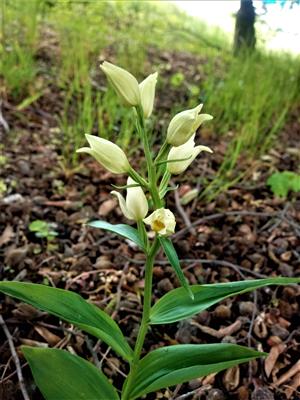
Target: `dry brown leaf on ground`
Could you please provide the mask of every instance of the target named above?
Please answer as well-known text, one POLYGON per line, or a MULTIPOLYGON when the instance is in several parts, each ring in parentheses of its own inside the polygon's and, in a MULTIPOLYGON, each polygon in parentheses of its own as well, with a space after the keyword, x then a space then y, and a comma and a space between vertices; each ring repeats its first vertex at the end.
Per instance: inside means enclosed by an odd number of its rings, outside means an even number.
POLYGON ((286 345, 282 343, 279 344, 272 347, 268 356, 265 361, 265 366, 264 366, 267 377, 269 377, 273 369, 280 354, 283 353, 286 348, 286 345))
POLYGON ((280 386, 295 375, 299 373, 300 371, 300 360, 299 360, 285 373, 278 379, 274 382, 274 386, 280 386))
POLYGON ((216 330, 207 326, 203 325, 200 324, 194 321, 193 320, 191 324, 196 326, 197 327, 203 332, 210 335, 220 339, 226 336, 230 336, 234 333, 238 331, 242 327, 242 323, 241 319, 238 319, 232 324, 224 328, 220 328, 219 330, 216 330))
POLYGON ((98 210, 98 214, 101 216, 105 217, 106 216, 112 211, 115 209, 118 203, 116 199, 114 198, 110 198, 106 200, 100 205, 100 206, 98 210))
POLYGON ((240 369, 238 365, 236 366, 235 366, 226 370, 223 376, 223 383, 227 391, 231 391, 236 389, 239 385, 240 379, 240 369))
POLYGON ((35 325, 34 328, 37 333, 45 339, 50 346, 55 346, 61 339, 60 337, 51 332, 45 327, 37 325, 35 325))
POLYGON ((285 389, 285 393, 288 400, 289 399, 293 396, 294 393, 297 396, 299 396, 295 398, 300 398, 300 391, 296 390, 299 388, 300 388, 300 372, 294 376, 294 377, 291 383, 288 385, 286 391, 285 389))
POLYGON ((11 225, 7 225, 0 237, 0 247, 5 244, 9 242, 13 236, 14 234, 14 233, 13 229, 11 225))

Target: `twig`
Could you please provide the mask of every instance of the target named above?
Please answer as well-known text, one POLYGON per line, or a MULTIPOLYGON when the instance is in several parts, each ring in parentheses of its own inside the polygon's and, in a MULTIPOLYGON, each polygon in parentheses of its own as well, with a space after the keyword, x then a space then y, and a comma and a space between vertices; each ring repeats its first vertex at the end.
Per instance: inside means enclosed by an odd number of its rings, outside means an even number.
POLYGON ((99 370, 101 370, 101 363, 99 359, 98 358, 96 351, 95 351, 91 342, 91 341, 87 335, 85 335, 85 339, 87 347, 91 354, 95 365, 96 365, 99 370))
MULTIPOLYGON (((194 227, 208 221, 224 217, 231 216, 250 216, 264 218, 278 218, 285 221, 295 228, 299 228, 296 223, 287 218, 287 216, 283 216, 279 213, 274 212, 274 213, 261 212, 249 211, 229 211, 225 212, 222 212, 202 217, 191 223, 191 227, 194 227)), ((178 239, 190 229, 186 227, 175 233, 172 237, 174 239, 178 239)))
MULTIPOLYGON (((186 227, 192 235, 196 235, 196 232, 193 226, 192 225, 190 220, 187 214, 183 208, 180 203, 180 199, 179 197, 178 190, 174 190, 175 205, 176 205, 178 211, 182 217, 186 226, 186 227)), ((176 186, 172 184, 172 188, 176 186)))
POLYGON ((125 281, 126 275, 128 271, 129 266, 129 262, 126 262, 119 281, 117 288, 116 298, 115 309, 113 313, 112 318, 114 318, 118 312, 119 311, 122 294, 122 287, 125 281))
POLYGON ((16 351, 13 341, 12 337, 4 320, 2 316, 0 314, 0 324, 8 341, 9 346, 10 348, 11 354, 15 364, 18 378, 20 387, 24 400, 30 400, 29 396, 26 389, 23 377, 19 358, 16 351))
MULTIPOLYGON (((249 274, 255 276, 259 278, 266 278, 267 276, 268 275, 261 274, 255 271, 250 270, 246 268, 232 263, 228 261, 214 259, 216 260, 200 259, 179 259, 180 263, 189 263, 193 264, 188 266, 183 269, 186 270, 190 269, 196 264, 213 264, 217 266, 225 266, 232 269, 236 272, 244 279, 246 279, 246 275, 244 273, 249 274)), ((122 257, 124 257, 129 261, 132 263, 137 264, 142 264, 145 262, 139 260, 131 259, 125 256, 122 257)), ((155 264, 160 265, 168 265, 170 261, 164 260, 157 260, 156 259, 155 264)))
MULTIPOLYGON (((247 335, 248 343, 248 347, 251 347, 252 332, 253 330, 255 319, 257 312, 257 292, 255 289, 253 293, 254 299, 254 305, 249 328, 247 335)), ((253 365, 250 361, 248 369, 249 378, 249 381, 251 381, 253 377, 253 365)))

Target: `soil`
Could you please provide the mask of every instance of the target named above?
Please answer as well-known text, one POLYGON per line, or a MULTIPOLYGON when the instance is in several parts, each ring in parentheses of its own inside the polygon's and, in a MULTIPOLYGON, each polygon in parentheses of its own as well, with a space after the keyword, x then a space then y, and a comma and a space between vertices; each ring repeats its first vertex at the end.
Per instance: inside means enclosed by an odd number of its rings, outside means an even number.
MULTIPOLYGON (((7 98, 2 105, 2 113, 11 130, 1 132, 5 161, 1 167, 0 178, 7 185, 7 191, 0 199, 0 279, 36 282, 75 291, 110 314, 119 324, 130 344, 134 345, 141 314, 141 300, 143 288, 143 255, 132 244, 104 231, 86 227, 85 222, 94 219, 106 219, 113 223, 125 221, 115 201, 110 194, 111 184, 124 185, 124 177, 108 173, 89 157, 82 157, 80 168, 62 168, 60 138, 53 115, 58 110, 62 94, 49 87, 49 92, 22 111, 18 111, 14 100, 7 98), (42 220, 50 223, 57 236, 49 239, 39 238, 27 228, 33 220, 42 220)), ((211 202, 193 201, 181 209, 172 191, 168 198, 168 207, 174 210, 178 222, 174 242, 186 275, 191 284, 235 281, 247 278, 285 276, 292 277, 300 275, 300 196, 294 195, 287 200, 275 199, 265 182, 271 170, 297 170, 300 156, 295 149, 299 140, 299 109, 292 113, 278 140, 278 145, 265 156, 248 165, 249 173, 246 180, 232 187, 211 202)), ((297 389, 300 383, 299 352, 300 329, 299 322, 299 288, 295 286, 270 287, 229 299, 183 322, 162 326, 154 326, 146 337, 145 350, 178 343, 202 343, 229 342, 253 347, 271 354, 265 361, 260 360, 149 395, 146 399, 202 399, 215 400, 230 399, 253 400, 274 399, 279 400, 300 399, 297 389)), ((20 360, 27 389, 32 400, 41 400, 42 396, 34 384, 29 368, 20 351, 20 345, 48 346, 71 350, 87 359, 100 362, 106 375, 120 388, 128 368, 106 345, 83 333, 72 326, 9 297, 1 296, 0 311, 13 338, 20 360)), ((209 180, 214 176, 226 149, 226 138, 220 138, 212 133, 203 132, 204 143, 214 148, 214 156, 200 156, 185 175, 173 180, 179 187, 176 196, 180 197, 198 184, 201 190, 204 177, 209 180)), ((22 399, 15 367, 6 336, 0 328, 0 398, 4 400, 17 400, 22 399)), ((172 269, 165 261, 163 254, 159 254, 154 270, 153 302, 179 284, 172 269)), ((165 101, 169 95, 161 98, 162 107, 169 108, 165 101)), ((172 66, 175 55, 167 54, 172 66)), ((131 157, 138 160, 141 155, 137 152, 131 157)), ((245 168, 245 162, 240 161, 239 168, 245 168)), ((176 63, 182 63, 185 58, 181 56, 176 63)))

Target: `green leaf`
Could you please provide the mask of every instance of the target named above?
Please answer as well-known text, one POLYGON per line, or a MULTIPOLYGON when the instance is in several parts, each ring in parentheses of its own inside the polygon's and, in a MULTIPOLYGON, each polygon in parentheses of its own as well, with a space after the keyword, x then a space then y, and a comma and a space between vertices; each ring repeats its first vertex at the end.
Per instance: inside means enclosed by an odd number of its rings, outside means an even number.
POLYGON ((23 353, 30 366, 34 379, 36 383, 46 400, 118 400, 119 397, 115 389, 102 372, 89 362, 78 356, 73 355, 66 351, 57 349, 50 349, 34 348, 26 346, 22 346, 23 353))
POLYGON ((0 291, 6 294, 19 299, 35 307, 50 313, 72 324, 102 340, 110 346, 126 360, 130 360, 133 353, 116 322, 107 314, 92 304, 88 303, 80 296, 73 292, 37 284, 17 282, 6 282, 0 282, 0 291))
POLYGON ((150 317, 150 324, 163 324, 175 322, 192 316, 229 297, 257 289, 269 285, 284 285, 296 283, 300 283, 300 278, 285 278, 280 277, 274 278, 242 281, 226 283, 199 285, 194 285, 190 286, 191 290, 194 295, 194 300, 192 301, 183 288, 178 288, 171 291, 165 295, 152 307, 150 317))
POLYGON ((273 174, 268 178, 267 183, 271 188, 272 192, 278 197, 283 197, 283 198, 287 197, 289 191, 300 192, 300 175, 294 172, 290 171, 284 171, 282 172, 278 172, 273 174))
POLYGON ((174 269, 177 276, 181 284, 192 300, 194 296, 193 292, 192 292, 187 280, 184 275, 182 271, 178 257, 175 249, 172 243, 168 238, 162 237, 160 235, 159 239, 163 249, 170 263, 174 269))
POLYGON ((97 220, 98 221, 93 221, 87 224, 89 225, 89 226, 113 232, 132 241, 143 250, 145 250, 144 244, 143 243, 138 233, 137 229, 125 224, 111 224, 105 221, 97 220))
POLYGON ((207 345, 177 345, 160 348, 151 352, 140 361, 138 367, 138 372, 134 380, 134 384, 130 392, 130 399, 139 398, 145 394, 167 387, 175 385, 203 376, 215 373, 241 363, 249 361, 258 357, 265 356, 266 354, 241 346, 230 344, 211 344, 207 345))

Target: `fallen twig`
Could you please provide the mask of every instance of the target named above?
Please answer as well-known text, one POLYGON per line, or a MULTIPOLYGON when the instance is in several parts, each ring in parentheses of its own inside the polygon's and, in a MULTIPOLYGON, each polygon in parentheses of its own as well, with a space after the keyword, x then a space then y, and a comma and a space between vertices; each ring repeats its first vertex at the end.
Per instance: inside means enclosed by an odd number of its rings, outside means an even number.
POLYGON ((26 389, 22 373, 22 371, 19 358, 16 351, 13 341, 12 337, 6 324, 2 316, 0 314, 0 324, 8 341, 9 346, 10 348, 11 354, 15 364, 18 378, 20 387, 24 400, 30 400, 29 396, 26 389))
POLYGON ((182 217, 186 226, 186 227, 192 235, 196 235, 196 233, 195 229, 192 225, 190 220, 187 214, 180 203, 180 199, 179 197, 178 190, 174 190, 175 205, 176 205, 178 211, 182 217))
MULTIPOLYGON (((208 221, 224 217, 231 216, 250 216, 262 218, 276 218, 286 222, 290 225, 297 231, 300 227, 293 221, 289 217, 286 213, 282 216, 282 211, 280 212, 269 213, 267 212, 243 211, 228 211, 226 212, 222 212, 202 217, 191 223, 191 227, 194 227, 208 221)), ((173 239, 177 239, 187 232, 190 228, 186 227, 176 232, 172 237, 173 239)))

